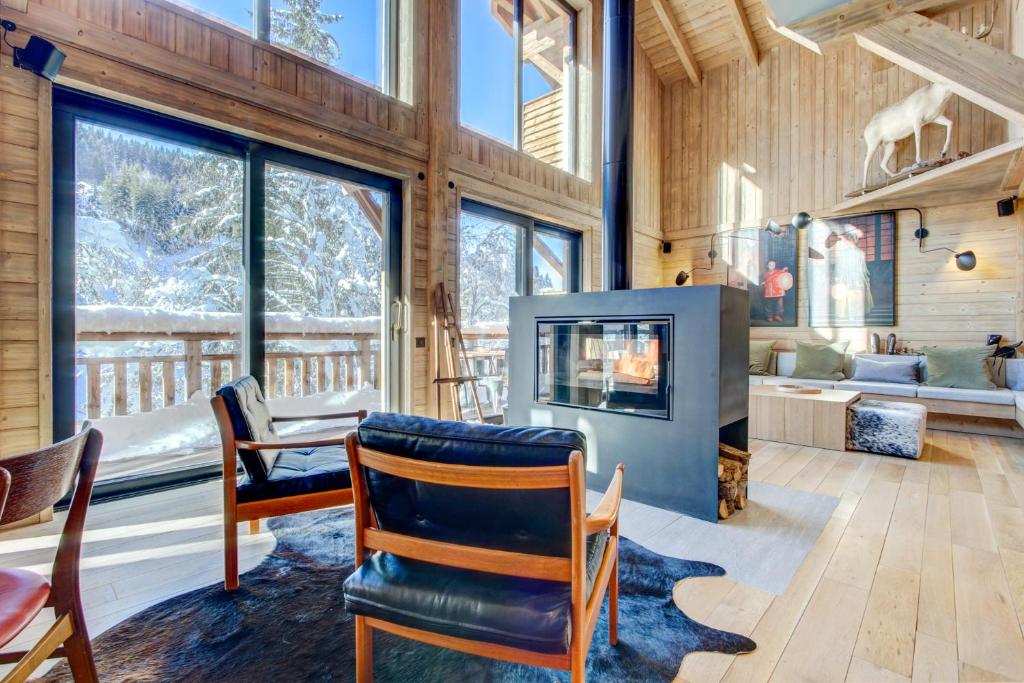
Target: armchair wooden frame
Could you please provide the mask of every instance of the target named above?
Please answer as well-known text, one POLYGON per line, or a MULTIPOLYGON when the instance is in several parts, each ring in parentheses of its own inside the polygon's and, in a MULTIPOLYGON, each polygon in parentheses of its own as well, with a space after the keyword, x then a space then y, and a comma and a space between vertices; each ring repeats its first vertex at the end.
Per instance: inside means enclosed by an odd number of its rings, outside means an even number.
POLYGON ((591 515, 587 516, 584 459, 582 452, 573 451, 566 466, 522 467, 495 467, 455 465, 414 460, 362 447, 356 432, 345 437, 353 483, 356 524, 356 568, 376 550, 441 565, 510 576, 571 583, 571 639, 567 654, 550 654, 440 634, 363 616, 355 616, 357 683, 372 682, 372 632, 377 630, 461 652, 510 662, 570 671, 573 683, 583 683, 586 678, 586 660, 605 593, 609 595, 609 640, 613 646, 617 643, 618 613, 618 521, 624 466, 619 464, 604 496, 591 515), (561 557, 506 551, 442 542, 380 530, 371 506, 363 467, 398 477, 447 486, 511 490, 569 488, 572 557, 561 557), (586 550, 587 536, 608 530, 610 535, 589 599, 587 595, 586 550))
POLYGON ((87 423, 82 431, 70 438, 39 450, 2 459, 1 477, 11 492, 0 507, 17 520, 25 518, 27 512, 37 513, 43 506, 50 507, 64 495, 67 473, 74 467, 72 500, 60 538, 51 574, 49 597, 44 607, 53 609, 56 620, 32 648, 22 651, 0 652, 0 664, 15 664, 3 678, 3 683, 20 683, 27 680, 45 659, 67 658, 75 683, 98 681, 92 650, 82 603, 79 576, 81 555, 86 519, 102 448, 102 434, 87 423))
MULTIPOLYGON (((222 443, 225 553, 225 590, 232 591, 238 589, 238 522, 248 521, 250 533, 255 534, 260 532, 260 519, 349 504, 353 503, 353 492, 350 488, 238 503, 237 499, 238 451, 243 450, 311 448, 346 444, 345 437, 327 439, 272 443, 263 443, 236 439, 225 401, 222 396, 215 396, 210 401, 217 421, 222 443)), ((273 422, 285 422, 355 418, 359 423, 368 415, 366 410, 308 416, 284 417, 272 417, 273 422)))

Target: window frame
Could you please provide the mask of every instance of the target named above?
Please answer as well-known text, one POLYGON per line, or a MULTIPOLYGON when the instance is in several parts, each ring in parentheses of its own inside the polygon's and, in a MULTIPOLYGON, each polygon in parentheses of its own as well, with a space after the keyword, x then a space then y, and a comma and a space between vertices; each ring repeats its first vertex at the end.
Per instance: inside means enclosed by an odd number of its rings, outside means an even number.
POLYGON ((320 61, 300 51, 270 39, 272 0, 252 0, 252 22, 248 27, 237 24, 210 12, 189 4, 187 0, 165 0, 176 8, 190 13, 220 30, 232 30, 290 56, 299 58, 331 71, 373 91, 401 101, 401 22, 401 3, 411 0, 382 0, 381 70, 379 87, 337 66, 320 61))
MULTIPOLYGON (((384 214, 386 233, 382 254, 386 268, 385 299, 382 303, 381 357, 389 362, 385 397, 396 408, 405 404, 404 379, 409 367, 403 352, 404 339, 386 333, 392 329, 393 301, 403 296, 404 255, 403 238, 403 180, 283 147, 61 86, 53 87, 53 131, 51 283, 51 410, 54 441, 74 435, 76 420, 75 348, 76 236, 76 123, 80 120, 194 147, 242 160, 245 171, 243 234, 243 329, 239 341, 243 369, 265 386, 263 374, 265 347, 265 167, 271 163, 354 183, 380 192, 388 198, 384 214)), ((102 480, 95 485, 94 500, 123 498, 221 477, 222 465, 218 458, 216 463, 102 480)))
MULTIPOLYGON (((520 228, 517 237, 516 270, 516 287, 521 296, 533 296, 533 258, 534 240, 537 234, 554 236, 569 242, 569 259, 566 265, 565 281, 568 287, 568 293, 578 293, 582 291, 582 233, 578 231, 501 208, 469 198, 462 198, 459 213, 466 213, 506 223, 520 228)), ((461 242, 461 220, 460 229, 459 242, 461 242)))
MULTIPOLYGON (((579 62, 579 10, 565 0, 552 0, 566 12, 569 18, 569 47, 571 54, 569 71, 564 95, 567 121, 565 159, 562 170, 576 174, 578 169, 578 132, 579 126, 577 105, 579 96, 578 78, 579 62)), ((513 141, 512 146, 516 151, 526 154, 523 147, 524 130, 523 119, 523 111, 525 103, 523 99, 523 5, 525 0, 513 0, 513 41, 515 60, 513 84, 513 141)), ((497 140, 485 131, 481 131, 460 121, 461 125, 497 140)), ((462 55, 460 46, 459 54, 460 60, 462 55)), ((461 43, 461 23, 459 37, 461 43)), ((503 140, 498 140, 502 144, 506 144, 503 140)), ((461 82, 459 90, 461 96, 461 82)))

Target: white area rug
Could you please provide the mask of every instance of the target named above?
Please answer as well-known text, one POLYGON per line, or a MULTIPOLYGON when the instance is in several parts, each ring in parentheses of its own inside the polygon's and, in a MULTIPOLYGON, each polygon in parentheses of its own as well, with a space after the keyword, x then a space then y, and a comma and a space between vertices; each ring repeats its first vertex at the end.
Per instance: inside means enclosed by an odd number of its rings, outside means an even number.
MULTIPOLYGON (((714 524, 631 501, 623 501, 620 528, 622 534, 658 553, 674 557, 711 562, 725 568, 730 578, 777 595, 782 594, 833 513, 840 499, 785 487, 751 481, 748 490, 748 507, 724 522, 714 524)), ((592 502, 596 503, 600 496, 590 492, 592 502)))

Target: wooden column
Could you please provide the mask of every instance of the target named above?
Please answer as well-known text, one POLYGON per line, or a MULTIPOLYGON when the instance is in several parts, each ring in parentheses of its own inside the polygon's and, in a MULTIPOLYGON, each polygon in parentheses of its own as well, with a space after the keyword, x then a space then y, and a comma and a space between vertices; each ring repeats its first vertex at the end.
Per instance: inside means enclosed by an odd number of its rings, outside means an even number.
MULTIPOLYGON (((444 282, 450 291, 456 291, 457 259, 448 246, 457 240, 458 204, 458 191, 454 186, 449 187, 449 162, 456 143, 455 127, 458 123, 456 109, 456 89, 458 80, 455 76, 457 61, 458 0, 434 0, 428 3, 428 24, 429 28, 427 110, 428 141, 427 182, 427 207, 430 241, 430 266, 429 291, 433 291, 438 283, 444 282)), ((428 394, 428 414, 443 415, 438 392, 432 387, 428 394)), ((430 378, 436 377, 438 355, 435 348, 428 348, 430 378)), ((435 343, 431 336, 431 347, 435 343)))

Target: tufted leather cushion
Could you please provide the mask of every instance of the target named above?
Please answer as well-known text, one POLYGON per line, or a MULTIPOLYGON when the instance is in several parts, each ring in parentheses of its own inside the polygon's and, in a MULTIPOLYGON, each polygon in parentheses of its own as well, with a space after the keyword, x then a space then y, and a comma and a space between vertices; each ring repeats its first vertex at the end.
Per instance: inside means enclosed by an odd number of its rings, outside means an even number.
MULTIPOLYGON (((571 585, 567 583, 525 579, 440 566, 377 552, 344 582, 346 608, 349 612, 436 633, 531 650, 536 652, 561 654, 568 651, 571 633, 571 585)), ((587 551, 588 598, 607 545, 608 535, 604 533, 589 537, 587 551)))
MULTIPOLYGON (((466 545, 529 553, 568 557, 571 553, 568 489, 530 490, 491 490, 427 484, 368 470, 367 481, 371 503, 382 529, 408 535, 466 545)), ((361 423, 358 430, 361 443, 364 447, 419 460, 451 464, 508 467, 565 465, 572 450, 585 451, 585 438, 581 433, 569 430, 451 422, 391 413, 374 413, 361 423)))
MULTIPOLYGON (((217 391, 217 395, 223 397, 232 425, 236 440, 275 443, 280 441, 258 382, 252 376, 243 376, 222 387, 217 391)), ((238 452, 243 466, 250 481, 254 483, 265 482, 274 466, 279 450, 252 451, 243 449, 238 452)))
POLYGON ((257 482, 250 480, 244 481, 238 486, 236 495, 239 503, 351 488, 351 479, 345 448, 341 445, 302 449, 285 449, 280 451, 269 475, 265 480, 257 482))

